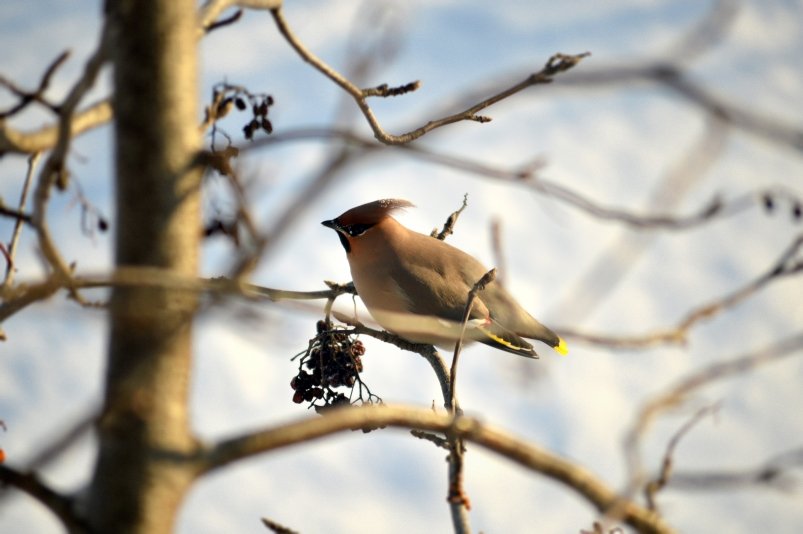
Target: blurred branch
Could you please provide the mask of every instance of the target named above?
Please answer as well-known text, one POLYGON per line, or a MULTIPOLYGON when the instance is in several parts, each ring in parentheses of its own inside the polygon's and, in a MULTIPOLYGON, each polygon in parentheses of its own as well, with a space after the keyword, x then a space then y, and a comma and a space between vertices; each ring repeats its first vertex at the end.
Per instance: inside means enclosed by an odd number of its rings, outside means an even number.
POLYGON ((744 103, 731 103, 700 84, 691 80, 682 67, 672 63, 654 63, 643 65, 635 65, 631 64, 615 65, 587 69, 556 82, 556 86, 567 87, 582 87, 616 85, 632 85, 638 82, 650 82, 666 88, 707 114, 712 115, 733 127, 776 144, 789 147, 798 152, 803 152, 803 129, 797 126, 759 112, 751 111, 750 106, 744 103))
MULTIPOLYGON (((604 511, 619 500, 617 494, 587 470, 546 450, 466 416, 435 413, 428 409, 376 406, 334 409, 321 416, 306 419, 231 438, 202 448, 198 451, 199 474, 204 474, 241 460, 285 447, 310 441, 348 430, 381 426, 389 426, 440 432, 452 437, 475 443, 528 469, 542 474, 572 489, 599 510, 604 511)), ((621 508, 621 519, 641 533, 668 533, 673 531, 657 514, 628 500, 621 508)))
POLYGON ((87 532, 89 527, 78 514, 73 500, 55 491, 41 481, 35 474, 20 472, 4 464, 0 464, 0 480, 5 485, 12 486, 26 493, 41 503, 60 519, 67 531, 72 533, 87 532))
POLYGON ((702 408, 673 435, 668 444, 666 450, 658 477, 646 484, 644 490, 648 508, 652 510, 657 510, 655 498, 656 494, 667 485, 672 475, 674 461, 673 459, 674 453, 681 439, 698 423, 706 416, 716 410, 718 406, 715 405, 702 408))
MULTIPOLYGON (((34 131, 22 132, 10 127, 6 122, 0 120, 0 154, 11 153, 30 154, 50 149, 58 142, 60 126, 58 124, 46 126, 34 131)), ((108 123, 111 119, 113 114, 109 100, 103 100, 75 113, 70 123, 70 135, 73 137, 108 123)))
MULTIPOLYGON (((521 168, 505 168, 488 165, 462 156, 456 156, 433 151, 416 144, 401 145, 390 147, 384 146, 346 130, 332 129, 301 129, 277 134, 253 143, 247 150, 283 143, 312 139, 342 139, 371 153, 379 153, 383 151, 398 151, 428 162, 480 176, 529 188, 543 195, 557 199, 600 220, 617 222, 637 230, 685 230, 701 226, 717 219, 735 215, 755 206, 761 206, 766 195, 776 193, 776 189, 763 189, 724 200, 717 196, 711 198, 695 211, 687 215, 640 213, 599 203, 572 189, 536 175, 538 168, 528 163, 521 168)), ((793 193, 784 191, 784 196, 789 196, 793 193)))
POLYGON ((747 486, 765 486, 785 490, 793 489, 795 481, 788 472, 793 469, 803 467, 803 447, 799 447, 790 451, 774 456, 757 467, 740 471, 721 471, 683 472, 675 473, 669 481, 668 487, 675 489, 702 491, 737 489, 747 486))
POLYGON ((717 0, 711 4, 710 10, 701 18, 671 47, 666 55, 672 58, 676 58, 681 61, 688 62, 699 57, 710 50, 721 41, 730 28, 737 15, 741 2, 737 0, 717 0))
POLYGON ((327 282, 329 289, 317 291, 291 291, 243 283, 223 277, 208 279, 183 277, 163 269, 144 267, 119 268, 113 274, 96 276, 84 275, 72 277, 67 281, 57 276, 52 276, 42 281, 34 283, 20 284, 8 290, 0 306, 0 323, 31 304, 49 298, 61 289, 83 289, 121 287, 141 287, 164 288, 188 291, 212 293, 222 295, 237 295, 253 299, 265 299, 273 301, 288 300, 321 300, 333 298, 346 293, 355 294, 355 290, 352 284, 338 284, 327 282))
POLYGON ((207 0, 200 9, 199 16, 199 35, 203 35, 216 25, 216 21, 221 14, 226 10, 230 8, 246 8, 256 10, 268 10, 280 8, 282 4, 282 0, 207 0))
POLYGON ((19 98, 19 102, 6 111, 0 111, 0 123, 5 119, 21 111, 33 102, 38 102, 52 111, 58 113, 60 107, 45 100, 44 92, 48 89, 52 77, 58 68, 68 59, 70 52, 66 51, 60 54, 56 59, 52 61, 41 78, 39 85, 35 91, 26 91, 18 87, 11 81, 0 75, 0 86, 4 86, 12 93, 19 98))
MULTIPOLYGON (((571 286, 571 290, 563 293, 563 297, 553 304, 550 315, 563 318, 564 322, 571 324, 580 324, 593 313, 609 294, 613 293, 626 276, 630 269, 658 236, 655 232, 633 232, 623 228, 618 232, 619 236, 604 248, 571 286)), ((726 145, 728 129, 723 122, 715 118, 708 119, 704 129, 697 138, 662 175, 658 184, 653 187, 649 198, 642 209, 647 213, 655 213, 675 211, 692 188, 705 178, 708 171, 720 157, 726 145)))
POLYGON ((565 337, 613 348, 634 349, 642 349, 667 344, 681 344, 686 342, 689 331, 699 323, 712 318, 720 313, 736 306, 755 294, 774 281, 803 272, 803 259, 797 258, 799 252, 803 246, 803 234, 796 237, 775 262, 766 272, 737 290, 706 303, 693 308, 672 328, 659 330, 638 336, 615 336, 585 333, 567 328, 556 329, 565 337))
POLYGON ((656 395, 641 406, 632 425, 626 434, 625 451, 629 474, 628 490, 624 493, 625 498, 641 487, 644 475, 640 455, 641 442, 649 426, 656 417, 667 410, 677 406, 686 400, 692 393, 709 384, 739 374, 749 372, 762 365, 780 361, 803 351, 803 331, 797 334, 763 348, 732 359, 721 361, 702 368, 684 377, 663 392, 656 395))

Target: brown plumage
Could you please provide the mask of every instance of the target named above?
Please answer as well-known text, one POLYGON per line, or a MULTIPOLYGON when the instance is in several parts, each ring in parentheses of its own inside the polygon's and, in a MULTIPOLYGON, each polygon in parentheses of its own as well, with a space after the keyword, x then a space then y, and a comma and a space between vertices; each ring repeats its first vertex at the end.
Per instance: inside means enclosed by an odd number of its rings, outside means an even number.
MULTIPOLYGON (((374 319, 386 329, 414 342, 441 344, 453 343, 460 333, 460 324, 470 289, 488 271, 479 261, 462 251, 440 240, 407 229, 390 215, 394 210, 413 206, 409 201, 396 199, 383 199, 352 208, 333 220, 323 221, 323 225, 336 230, 347 255, 356 289, 374 319)), ((500 284, 493 282, 477 295, 466 331, 466 337, 512 353, 537 358, 534 348, 522 338, 539 339, 563 355, 566 351, 565 343, 556 334, 533 318, 500 284)))

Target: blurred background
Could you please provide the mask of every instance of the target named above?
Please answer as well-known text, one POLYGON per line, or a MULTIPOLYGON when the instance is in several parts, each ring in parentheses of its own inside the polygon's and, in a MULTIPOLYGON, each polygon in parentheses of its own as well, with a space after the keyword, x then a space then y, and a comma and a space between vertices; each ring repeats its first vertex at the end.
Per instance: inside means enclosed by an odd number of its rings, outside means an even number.
MULTIPOLYGON (((364 87, 422 81, 417 92, 370 102, 387 132, 401 133, 464 108, 539 71, 552 53, 592 53, 549 86, 534 86, 484 111, 491 123, 461 122, 427 134, 413 145, 460 161, 464 169, 399 149, 355 153, 324 181, 315 182, 343 144, 314 132, 339 127, 371 140, 372 132, 345 93, 303 61, 283 40, 268 13, 252 12, 202 39, 199 123, 215 84, 226 81, 275 98, 270 113, 274 134, 245 141, 241 130, 248 113, 233 113, 218 126, 244 149, 235 163, 259 230, 271 232, 293 204, 291 223, 263 257, 251 282, 281 289, 324 290, 323 280, 350 281, 347 260, 334 234, 319 224, 353 206, 380 198, 406 198, 418 206, 399 215, 404 225, 427 234, 469 197, 450 243, 499 268, 505 283, 533 315, 566 335, 571 354, 564 359, 542 346, 540 361, 525 360, 482 346, 469 347, 461 360, 460 397, 464 411, 573 460, 618 489, 628 482, 623 440, 643 403, 697 369, 761 349, 797 334, 803 321, 803 282, 799 275, 783 277, 689 330, 686 342, 637 348, 589 342, 584 335, 630 340, 675 327, 689 312, 739 290, 769 271, 803 230, 799 214, 803 190, 803 66, 803 3, 787 0, 726 2, 639 0, 559 3, 536 0, 368 2, 300 0, 285 3, 286 20, 310 50, 364 87), (650 217, 697 215, 716 199, 725 207, 717 217, 688 227, 646 224, 650 217), (523 168, 537 168, 530 180, 512 179, 523 168)), ((277 452, 216 473, 197 484, 184 505, 177 532, 266 532, 259 519, 266 516, 301 532, 449 532, 445 452, 398 429, 337 437, 277 452)), ((313 414, 291 400, 290 380, 322 314, 323 303, 257 303, 231 298, 206 308, 197 320, 192 412, 197 433, 210 440, 313 414)), ((106 336, 104 311, 80 308, 62 293, 6 320, 0 351, 0 443, 11 465, 23 465, 97 407, 100 397, 106 336)), ((686 472, 750 471, 784 451, 801 450, 803 361, 793 356, 702 388, 685 404, 659 418, 643 437, 642 462, 655 473, 671 438, 702 406, 717 406, 684 437, 673 454, 675 470, 686 472)), ((72 55, 53 77, 47 95, 57 102, 67 93, 98 43, 102 6, 89 1, 4 0, 0 15, 0 75, 22 87, 35 88, 51 61, 68 48, 72 55)), ((469 444, 465 479, 474 530, 486 532, 577 532, 591 527, 597 513, 571 491, 469 444)), ((55 239, 79 273, 101 274, 112 265, 112 233, 99 230, 98 216, 114 227, 112 131, 107 125, 76 138, 68 163, 73 179, 68 190, 55 196, 48 211, 55 239)), ((668 487, 657 501, 668 522, 682 532, 798 532, 803 516, 792 470, 787 484, 747 484, 702 491, 668 487)), ((425 359, 365 337, 364 381, 387 402, 440 406, 439 386, 425 359)), ((88 432, 41 472, 56 489, 78 492, 88 479, 96 449, 88 432)), ((60 523, 35 501, 17 492, 0 500, 0 532, 61 532, 60 523)), ((210 174, 205 180, 206 220, 233 218, 237 204, 224 178, 210 174)), ((27 167, 27 158, 9 153, 0 160, 0 195, 7 205, 17 205, 27 167)), ((203 276, 229 274, 238 251, 224 235, 204 241, 203 276)), ((33 232, 25 228, 17 257, 17 281, 36 281, 44 274, 33 232)), ((10 126, 28 131, 53 122, 52 113, 32 107, 8 121, 10 126)), ((105 98, 111 89, 108 67, 85 103, 105 98)), ((9 240, 13 221, 0 217, 0 239, 9 240)), ((14 105, 15 97, 0 87, 0 110, 14 105)), ((342 296, 337 307, 349 311, 353 302, 342 296)))

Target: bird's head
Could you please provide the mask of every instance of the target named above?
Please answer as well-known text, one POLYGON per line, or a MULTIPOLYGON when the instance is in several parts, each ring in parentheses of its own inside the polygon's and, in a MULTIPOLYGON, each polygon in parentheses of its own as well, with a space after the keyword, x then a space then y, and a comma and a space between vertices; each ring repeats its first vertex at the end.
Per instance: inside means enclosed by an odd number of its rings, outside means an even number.
POLYGON ((384 220, 390 217, 394 210, 415 206, 410 202, 402 199, 381 199, 352 208, 334 219, 323 221, 321 224, 336 231, 344 248, 348 254, 351 250, 351 244, 353 240, 358 239, 369 230, 384 220))

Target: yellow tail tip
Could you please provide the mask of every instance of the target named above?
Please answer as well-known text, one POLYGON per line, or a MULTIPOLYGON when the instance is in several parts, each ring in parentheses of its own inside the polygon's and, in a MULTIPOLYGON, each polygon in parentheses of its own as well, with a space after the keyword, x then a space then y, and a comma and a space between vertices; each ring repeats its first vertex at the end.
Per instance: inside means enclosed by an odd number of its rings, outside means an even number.
POLYGON ((566 342, 561 338, 559 338, 559 342, 557 346, 554 347, 554 350, 558 353, 563 356, 566 356, 568 353, 568 348, 566 342))

